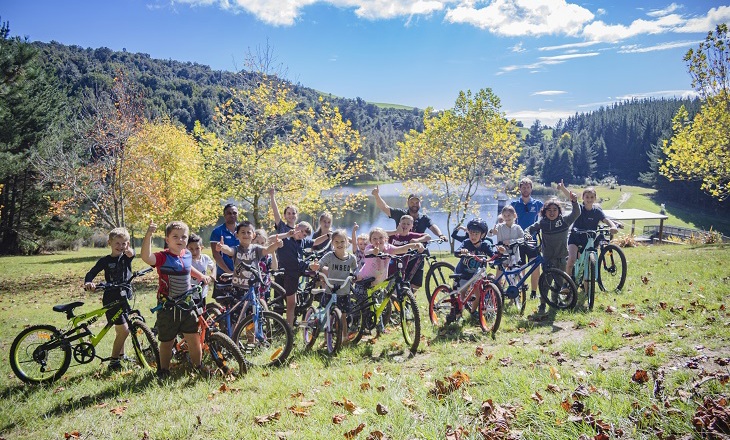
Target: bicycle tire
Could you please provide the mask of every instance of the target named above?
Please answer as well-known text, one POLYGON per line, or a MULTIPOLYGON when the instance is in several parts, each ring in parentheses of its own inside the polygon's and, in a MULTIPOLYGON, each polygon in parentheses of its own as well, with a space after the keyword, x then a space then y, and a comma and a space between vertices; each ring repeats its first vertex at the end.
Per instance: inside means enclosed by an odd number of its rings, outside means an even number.
POLYGON ((288 357, 292 350, 294 337, 292 329, 281 315, 270 311, 261 311, 259 317, 265 339, 261 340, 255 335, 253 319, 253 315, 250 315, 240 323, 234 331, 234 339, 240 347, 247 364, 259 367, 274 367, 282 365, 288 357))
POLYGON ((429 302, 429 318, 433 326, 440 326, 445 324, 447 316, 449 315, 453 306, 451 301, 452 289, 449 285, 443 284, 435 288, 432 296, 429 302))
POLYGON ((41 384, 54 382, 60 378, 69 368, 72 356, 70 344, 66 342, 58 329, 49 325, 35 325, 25 329, 18 334, 12 343, 9 354, 11 367, 16 376, 25 383, 41 384), (41 347, 50 342, 59 341, 58 346, 41 350, 41 347), (45 366, 46 371, 41 371, 43 367, 41 361, 49 364, 48 360, 52 359, 52 367, 49 371, 45 366))
POLYGON ((500 326, 502 314, 502 297, 497 286, 493 282, 488 282, 481 288, 478 310, 480 328, 485 332, 490 332, 494 335, 500 326))
POLYGON ((438 261, 430 266, 426 275, 425 286, 425 290, 428 302, 430 303, 433 290, 442 285, 449 285, 451 282, 449 275, 455 273, 455 267, 450 263, 443 261, 438 261))
POLYGON ((225 334, 229 334, 225 322, 216 322, 217 318, 224 313, 223 307, 216 303, 207 303, 205 312, 206 314, 205 318, 207 322, 211 329, 217 330, 222 332, 225 334))
POLYGON ((347 314, 348 332, 349 344, 357 344, 362 338, 365 332, 366 324, 365 319, 369 302, 363 300, 360 304, 355 296, 356 295, 350 295, 350 313, 347 314))
POLYGON ((143 322, 137 319, 129 321, 129 326, 130 336, 135 354, 139 363, 142 368, 150 370, 157 370, 160 364, 160 359, 159 346, 151 329, 143 322))
POLYGON ((342 344, 342 332, 341 325, 342 313, 337 307, 333 307, 330 312, 330 325, 328 330, 325 326, 326 344, 329 355, 336 355, 340 349, 342 344))
POLYGON ((314 307, 309 307, 305 315, 302 325, 302 338, 304 343, 304 347, 305 351, 312 349, 318 336, 319 330, 319 326, 317 322, 315 317, 316 311, 314 307))
POLYGON ((231 375, 239 377, 247 373, 247 365, 243 355, 234 341, 229 337, 221 332, 212 332, 207 334, 206 339, 207 349, 203 350, 202 362, 204 366, 214 371, 214 369, 220 369, 225 376, 231 375))
POLYGON ((587 296, 588 306, 588 310, 592 311, 594 307, 596 283, 596 253, 591 253, 588 257, 588 279, 586 280, 587 286, 586 290, 587 296))
POLYGON ((599 287, 602 291, 620 291, 624 286, 627 274, 627 263, 626 258, 622 250, 617 246, 613 244, 606 244, 601 250, 598 261, 598 268, 597 279, 599 287), (618 257, 619 262, 615 261, 618 257))
POLYGON ((543 300, 552 307, 563 310, 574 308, 577 301, 577 289, 571 277, 563 271, 555 268, 546 268, 540 276, 539 281, 539 288, 540 294, 543 300))
POLYGON ((400 293, 400 299, 395 298, 395 307, 399 312, 403 337, 407 347, 411 355, 415 355, 417 351, 420 341, 421 330, 420 319, 420 312, 414 295, 410 287, 404 286, 400 293))

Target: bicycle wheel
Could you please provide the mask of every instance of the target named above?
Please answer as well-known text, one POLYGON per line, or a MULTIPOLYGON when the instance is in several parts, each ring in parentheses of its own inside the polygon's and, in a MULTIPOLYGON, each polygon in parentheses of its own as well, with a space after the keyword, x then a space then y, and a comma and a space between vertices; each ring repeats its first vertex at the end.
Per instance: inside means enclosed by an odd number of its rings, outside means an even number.
POLYGON ((319 324, 316 317, 316 310, 314 307, 310 307, 307 311, 304 319, 302 325, 302 336, 305 350, 311 349, 314 345, 319 332, 319 324))
POLYGON ((613 244, 609 244, 602 247, 598 261, 598 270, 597 279, 599 287, 603 291, 620 291, 623 287, 625 283, 627 274, 627 264, 625 256, 621 249, 617 246, 613 244))
POLYGON ((145 369, 157 370, 160 363, 160 357, 158 344, 152 331, 145 323, 138 320, 131 320, 129 324, 129 329, 133 347, 137 359, 141 367, 145 369))
POLYGON ((337 307, 333 307, 329 315, 330 323, 329 328, 325 327, 326 341, 327 350, 329 354, 333 355, 337 353, 341 347, 342 341, 342 333, 341 322, 342 316, 341 312, 337 307))
POLYGON ((207 349, 203 350, 203 354, 202 361, 203 365, 213 371, 220 369, 225 376, 231 375, 236 376, 241 376, 247 372, 247 366, 242 353, 239 348, 231 338, 221 332, 212 332, 207 334, 206 339, 207 349))
POLYGON ((248 364, 259 367, 271 367, 283 365, 292 350, 294 336, 291 328, 283 317, 271 311, 261 311, 259 317, 259 329, 255 328, 253 315, 248 316, 234 331, 234 339, 242 349, 245 360, 248 364))
POLYGON ((502 310, 502 298, 496 285, 490 281, 482 285, 480 296, 479 307, 478 311, 479 315, 479 322, 481 329, 485 332, 489 332, 496 333, 501 322, 502 310))
POLYGON ((223 307, 218 304, 214 303, 207 303, 205 312, 206 314, 206 320, 208 324, 212 329, 216 329, 223 332, 225 334, 229 334, 226 324, 222 321, 220 322, 216 322, 217 318, 224 313, 223 307))
POLYGON ((347 315, 348 333, 348 339, 350 344, 357 344, 361 339, 365 332, 365 327, 366 323, 365 318, 367 311, 367 301, 364 300, 358 301, 357 295, 350 295, 350 311, 347 315))
POLYGON ((45 325, 34 325, 23 330, 14 340, 11 346, 9 355, 11 367, 16 376, 24 382, 29 383, 49 383, 57 380, 68 370, 71 360, 71 347, 62 337, 60 331, 53 326, 45 325))
POLYGON ((429 302, 429 317, 432 325, 437 326, 445 324, 447 317, 451 311, 452 307, 451 294, 452 296, 452 288, 445 284, 443 284, 436 287, 429 302))
POLYGON ((400 318, 400 324, 405 342, 411 355, 415 355, 420 342, 421 329, 420 320, 420 314, 415 297, 410 287, 404 286, 401 291, 401 299, 394 298, 394 308, 398 311, 400 318))
POLYGON ((577 290, 575 284, 567 273, 561 270, 554 268, 549 268, 544 270, 539 279, 539 288, 540 294, 544 301, 551 306, 560 309, 570 309, 574 307, 577 301, 577 290))
POLYGON ((596 254, 592 252, 588 257, 588 277, 585 281, 586 285, 586 291, 589 311, 592 311, 594 306, 596 283, 596 254))
POLYGON ((452 284, 449 275, 454 274, 455 268, 451 263, 440 261, 431 265, 426 275, 425 286, 425 290, 428 302, 431 302, 432 293, 436 288, 442 285, 447 285, 452 284))

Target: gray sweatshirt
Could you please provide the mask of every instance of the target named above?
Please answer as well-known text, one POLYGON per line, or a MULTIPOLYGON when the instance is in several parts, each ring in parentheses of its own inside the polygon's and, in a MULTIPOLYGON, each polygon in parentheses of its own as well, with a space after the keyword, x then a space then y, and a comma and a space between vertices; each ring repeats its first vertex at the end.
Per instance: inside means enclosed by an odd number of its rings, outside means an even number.
POLYGON ((571 226, 580 215, 581 211, 580 205, 576 202, 572 202, 572 210, 571 214, 564 217, 561 213, 556 219, 551 221, 544 216, 537 222, 527 228, 527 232, 534 236, 538 232, 542 232, 542 252, 548 266, 565 270, 567 255, 568 257, 567 240, 571 226))

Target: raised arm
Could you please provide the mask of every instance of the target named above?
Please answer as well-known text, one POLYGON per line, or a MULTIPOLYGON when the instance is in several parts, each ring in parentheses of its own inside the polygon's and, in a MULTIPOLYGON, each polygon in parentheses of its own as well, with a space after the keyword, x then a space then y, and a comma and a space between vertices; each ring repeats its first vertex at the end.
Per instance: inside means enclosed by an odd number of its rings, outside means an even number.
POLYGON ((440 229, 436 224, 432 224, 429 229, 439 238, 445 240, 447 237, 442 233, 440 229))
MULTIPOLYGON (((223 243, 223 237, 221 237, 219 242, 212 242, 211 247, 215 254, 223 253, 230 257, 235 257, 235 250, 228 246, 223 243)), ((224 262, 220 267, 227 267, 224 262)), ((221 257, 221 261, 223 261, 222 259, 221 257)))
POLYGON ((379 187, 378 185, 372 190, 372 194, 375 198, 376 206, 384 213, 389 217, 391 216, 391 208, 382 198, 379 193, 379 187))
POLYGON ((282 220, 275 197, 275 188, 273 187, 269 189, 270 203, 271 206, 274 219, 276 225, 278 225, 282 220))
POLYGON ((151 250, 151 242, 152 234, 157 230, 157 225, 151 220, 143 240, 140 253, 140 257, 143 261, 151 266, 155 266, 156 260, 151 250))
POLYGON ((357 232, 360 226, 356 223, 354 223, 352 231, 351 242, 352 248, 352 252, 353 254, 357 253, 358 248, 357 243, 357 232))
MULTIPOLYGON (((276 237, 270 245, 263 250, 263 255, 268 255, 275 254, 276 249, 277 249, 283 246, 283 241, 277 237, 276 237)), ((276 268, 272 268, 273 271, 276 268)), ((273 267, 273 263, 272 261, 272 265, 273 267)))

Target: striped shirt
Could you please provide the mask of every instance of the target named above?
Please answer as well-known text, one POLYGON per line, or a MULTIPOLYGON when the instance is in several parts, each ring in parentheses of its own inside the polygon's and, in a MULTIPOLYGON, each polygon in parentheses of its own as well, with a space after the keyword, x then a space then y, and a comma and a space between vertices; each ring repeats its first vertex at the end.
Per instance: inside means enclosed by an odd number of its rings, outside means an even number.
POLYGON ((169 250, 153 253, 156 261, 155 265, 159 276, 158 299, 162 297, 177 298, 181 296, 186 292, 191 289, 191 277, 192 257, 190 253, 187 249, 183 249, 179 255, 172 254, 169 250))

